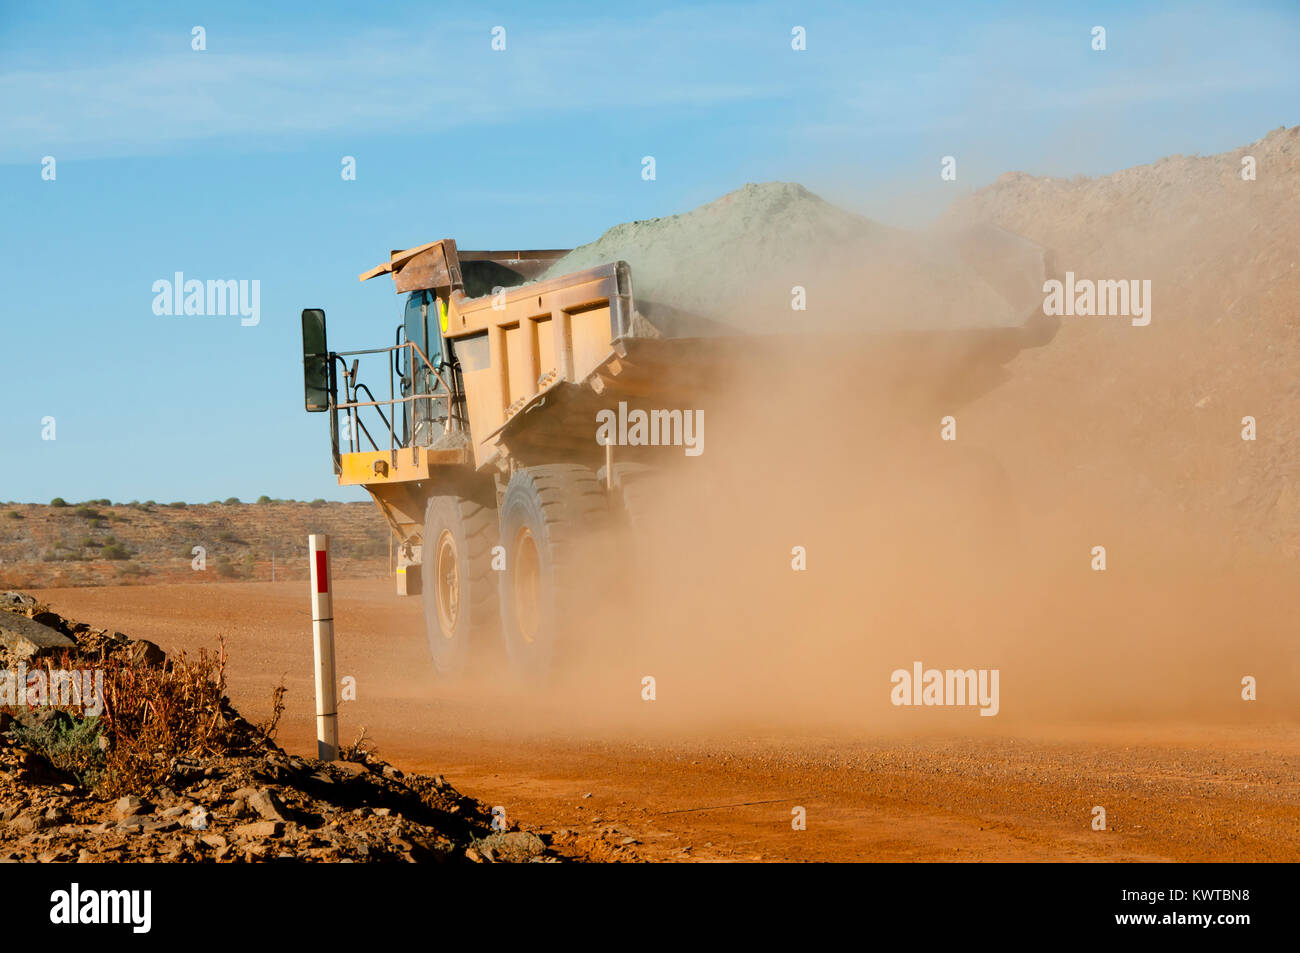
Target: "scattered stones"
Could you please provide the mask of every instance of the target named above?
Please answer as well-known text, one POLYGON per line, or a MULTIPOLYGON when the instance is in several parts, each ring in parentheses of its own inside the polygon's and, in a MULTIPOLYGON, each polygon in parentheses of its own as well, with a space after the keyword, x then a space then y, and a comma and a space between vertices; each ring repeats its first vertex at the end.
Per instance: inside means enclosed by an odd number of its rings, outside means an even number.
POLYGON ((160 647, 151 641, 141 639, 135 641, 131 647, 131 655, 134 663, 152 667, 162 665, 165 661, 165 654, 160 647))
POLYGON ((37 623, 51 628, 56 631, 66 633, 67 625, 62 618, 55 613, 48 611, 39 611, 34 613, 30 616, 31 620, 37 623))
POLYGON ((44 820, 40 816, 24 812, 16 816, 9 823, 9 827, 13 830, 22 834, 31 833, 39 829, 44 826, 44 820))
POLYGON ((543 840, 534 833, 526 831, 497 832, 480 841, 477 845, 482 853, 494 859, 509 860, 518 862, 547 853, 547 846, 543 840))
POLYGON ((257 838, 280 837, 284 829, 284 824, 279 821, 261 821, 237 826, 232 830, 237 837, 257 838))
POLYGON ((45 813, 44 818, 47 823, 54 826, 64 823, 69 817, 68 813, 60 806, 56 805, 50 807, 45 813))
MULTIPOLYGON (((260 736, 240 736, 229 751, 172 757, 156 780, 120 797, 102 798, 54 768, 38 750, 21 747, 9 736, 0 734, 0 861, 155 862, 325 861, 334 862, 530 862, 567 856, 608 858, 608 851, 588 854, 571 843, 559 853, 543 838, 525 831, 493 832, 490 807, 460 794, 441 776, 409 775, 366 754, 365 760, 325 762, 284 753, 260 736)), ((41 637, 70 643, 85 656, 70 652, 73 664, 100 661, 111 644, 128 644, 135 664, 164 664, 164 656, 150 643, 110 639, 105 632, 53 617, 41 637)), ((37 708, 0 723, 50 728, 73 716, 55 709, 37 708)), ((0 623, 32 621, 2 607, 13 601, 29 612, 37 603, 0 595, 0 623)))
POLYGON ((283 803, 267 788, 256 792, 249 797, 247 803, 259 815, 265 819, 275 821, 285 821, 283 803))
POLYGON ((75 648, 76 644, 72 639, 48 626, 21 615, 5 612, 0 614, 0 647, 19 659, 29 661, 45 654, 60 650, 75 648))
POLYGON ((171 767, 172 776, 183 786, 198 777, 202 777, 206 767, 197 759, 181 757, 173 760, 171 767))
POLYGON ((123 819, 137 815, 150 813, 152 806, 136 795, 126 795, 119 799, 114 806, 114 813, 117 818, 123 819))

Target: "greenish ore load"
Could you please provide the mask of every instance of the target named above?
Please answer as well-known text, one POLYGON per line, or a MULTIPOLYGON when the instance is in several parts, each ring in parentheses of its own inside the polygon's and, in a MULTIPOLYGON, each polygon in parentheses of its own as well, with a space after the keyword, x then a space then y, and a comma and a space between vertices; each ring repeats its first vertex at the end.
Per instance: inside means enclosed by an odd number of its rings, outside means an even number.
POLYGON ((922 235, 885 226, 831 204, 796 183, 748 184, 710 203, 683 214, 616 225, 595 241, 577 248, 556 262, 541 278, 549 278, 624 259, 631 266, 633 295, 639 314, 668 336, 735 332, 780 333, 802 328, 831 331, 1011 326, 1023 324, 1042 280, 1042 251, 1011 237, 1018 273, 1015 281, 996 280, 975 261, 989 244, 987 235, 922 235))

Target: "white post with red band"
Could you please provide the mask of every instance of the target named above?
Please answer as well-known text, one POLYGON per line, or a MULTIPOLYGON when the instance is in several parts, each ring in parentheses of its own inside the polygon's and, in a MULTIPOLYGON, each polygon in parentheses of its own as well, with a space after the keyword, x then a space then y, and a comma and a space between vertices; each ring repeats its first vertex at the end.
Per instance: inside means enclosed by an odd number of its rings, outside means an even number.
POLYGON ((309 535, 315 671, 316 719, 319 759, 330 761, 338 758, 337 692, 336 687, 331 575, 329 561, 329 535, 309 535))

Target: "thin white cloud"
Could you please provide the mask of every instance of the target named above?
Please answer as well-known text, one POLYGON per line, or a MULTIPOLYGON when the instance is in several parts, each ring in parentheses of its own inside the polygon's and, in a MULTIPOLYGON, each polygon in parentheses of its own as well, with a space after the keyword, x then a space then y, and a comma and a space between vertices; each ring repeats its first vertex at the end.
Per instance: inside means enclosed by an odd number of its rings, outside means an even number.
POLYGON ((167 153, 217 141, 247 150, 280 149, 313 136, 385 134, 498 127, 507 135, 512 123, 587 115, 603 128, 612 121, 642 126, 700 112, 766 130, 771 140, 845 148, 888 137, 996 128, 1039 114, 1045 122, 1087 110, 1156 106, 1297 89, 1300 17, 1267 10, 1220 15, 1163 12, 1111 22, 1107 53, 1088 54, 1090 22, 1069 23, 1065 13, 979 23, 965 33, 915 33, 895 26, 881 45, 858 48, 855 36, 872 37, 870 16, 852 8, 839 17, 840 34, 812 31, 808 53, 790 53, 784 14, 722 5, 595 18, 561 28, 509 20, 507 53, 490 52, 490 19, 410 23, 401 30, 369 27, 352 35, 247 37, 210 32, 207 53, 189 52, 187 35, 130 36, 131 50, 63 39, 48 49, 0 43, 0 162, 29 162, 47 153, 70 158, 167 153), (756 104, 774 107, 766 112, 744 109, 756 104))
POLYGON ((627 27, 614 34, 599 26, 541 34, 516 31, 505 53, 490 52, 488 31, 475 24, 476 46, 450 41, 425 50, 410 41, 421 31, 369 31, 348 41, 310 47, 224 52, 225 37, 211 36, 206 52, 158 52, 161 42, 134 56, 119 52, 109 61, 65 68, 37 65, 0 72, 0 127, 9 131, 0 147, 0 161, 27 161, 48 151, 67 158, 157 153, 209 139, 444 129, 546 115, 606 113, 635 104, 637 109, 724 104, 753 98, 765 92, 754 82, 733 79, 718 65, 701 73, 691 43, 674 42, 681 30, 658 33, 660 43, 627 27), (616 52, 637 42, 657 51, 633 72, 616 52))

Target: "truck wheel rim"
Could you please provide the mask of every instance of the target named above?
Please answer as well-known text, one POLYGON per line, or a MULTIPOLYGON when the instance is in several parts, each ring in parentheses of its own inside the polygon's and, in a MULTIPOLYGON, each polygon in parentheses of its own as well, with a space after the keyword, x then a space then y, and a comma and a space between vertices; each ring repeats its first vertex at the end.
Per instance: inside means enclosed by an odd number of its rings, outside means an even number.
POLYGON ((535 642, 540 620, 540 561, 536 544, 531 532, 526 527, 520 529, 516 536, 514 546, 514 575, 513 587, 515 616, 518 629, 523 639, 529 643, 535 642))
POLYGON ((440 625, 444 637, 451 638, 458 620, 459 569, 454 538, 449 531, 444 530, 438 540, 435 570, 435 581, 437 596, 437 607, 440 625))

